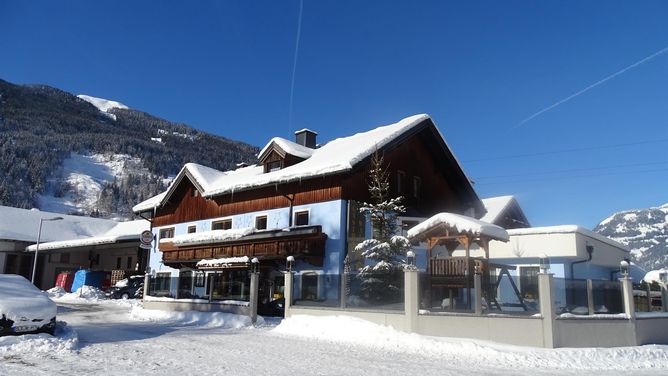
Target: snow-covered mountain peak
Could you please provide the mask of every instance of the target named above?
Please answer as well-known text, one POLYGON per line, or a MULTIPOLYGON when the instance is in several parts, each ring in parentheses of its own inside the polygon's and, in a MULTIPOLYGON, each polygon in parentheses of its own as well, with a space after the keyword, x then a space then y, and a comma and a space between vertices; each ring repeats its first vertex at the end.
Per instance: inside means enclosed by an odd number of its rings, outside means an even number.
POLYGON ((605 219, 597 226, 594 231, 628 246, 631 250, 631 254, 635 262, 641 267, 648 271, 668 267, 668 205, 643 209, 627 210, 616 213, 605 219))
POLYGON ((127 106, 119 102, 91 96, 81 94, 76 96, 77 97, 88 102, 92 104, 96 107, 102 112, 108 113, 111 109, 115 108, 124 109, 130 109, 127 106))

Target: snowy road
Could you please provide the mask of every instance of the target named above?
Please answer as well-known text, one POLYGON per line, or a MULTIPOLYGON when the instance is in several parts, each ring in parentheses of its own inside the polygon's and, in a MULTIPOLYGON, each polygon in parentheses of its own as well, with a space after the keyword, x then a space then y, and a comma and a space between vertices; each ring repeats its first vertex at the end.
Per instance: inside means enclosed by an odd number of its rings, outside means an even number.
POLYGON ((128 303, 104 302, 105 303, 59 304, 59 319, 69 324, 55 339, 48 336, 0 337, 0 375, 71 375, 94 374, 144 375, 149 374, 200 375, 204 374, 227 375, 431 375, 492 374, 506 375, 535 374, 622 374, 663 375, 668 373, 668 346, 651 346, 621 349, 565 349, 555 350, 531 349, 477 342, 419 336, 397 332, 391 329, 344 318, 319 319, 306 317, 287 320, 277 326, 278 322, 269 322, 258 328, 250 327, 245 318, 231 315, 192 314, 179 316, 131 307, 128 303), (360 333, 360 338, 352 338, 351 332, 360 333))

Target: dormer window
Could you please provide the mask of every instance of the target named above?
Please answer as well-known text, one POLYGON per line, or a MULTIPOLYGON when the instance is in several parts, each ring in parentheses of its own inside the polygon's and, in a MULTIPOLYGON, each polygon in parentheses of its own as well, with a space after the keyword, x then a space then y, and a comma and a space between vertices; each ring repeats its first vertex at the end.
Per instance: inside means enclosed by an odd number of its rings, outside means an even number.
POLYGON ((282 168, 282 160, 277 160, 275 161, 269 162, 267 163, 265 168, 266 172, 271 172, 279 170, 282 168))
POLYGON ((309 158, 314 153, 315 149, 277 137, 275 137, 264 147, 258 155, 259 162, 264 166, 264 172, 267 173, 289 167, 302 161, 309 158))

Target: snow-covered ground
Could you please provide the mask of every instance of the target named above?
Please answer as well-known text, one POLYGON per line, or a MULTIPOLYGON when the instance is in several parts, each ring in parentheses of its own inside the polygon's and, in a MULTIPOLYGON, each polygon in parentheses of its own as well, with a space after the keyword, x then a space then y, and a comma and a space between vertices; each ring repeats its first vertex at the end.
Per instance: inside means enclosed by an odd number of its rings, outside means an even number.
POLYGON ((581 375, 622 374, 662 375, 668 373, 668 346, 651 346, 605 349, 541 349, 517 347, 478 341, 430 337, 404 333, 356 319, 341 317, 320 317, 300 316, 281 321, 272 319, 260 320, 255 328, 246 317, 221 313, 145 311, 136 301, 99 301, 71 297, 59 298, 59 320, 66 321, 67 325, 60 324, 55 338, 45 335, 0 338, 0 375, 114 374, 129 375, 173 374, 260 375, 450 375, 473 374, 527 375, 558 374, 581 375))

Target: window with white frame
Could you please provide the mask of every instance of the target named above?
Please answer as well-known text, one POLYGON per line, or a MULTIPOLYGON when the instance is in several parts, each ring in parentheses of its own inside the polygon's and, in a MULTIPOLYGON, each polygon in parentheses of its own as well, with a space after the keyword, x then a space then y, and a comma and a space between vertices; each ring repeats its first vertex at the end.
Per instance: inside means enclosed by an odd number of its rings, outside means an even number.
POLYGON ((229 219, 225 219, 217 221, 212 222, 212 230, 228 230, 232 228, 232 220, 230 217, 229 219))
POLYGON ((173 238, 174 236, 174 227, 170 227, 172 228, 168 228, 160 229, 159 235, 159 239, 173 238))
POLYGON ((309 212, 308 210, 304 210, 302 211, 298 211, 294 213, 294 226, 305 226, 309 225, 309 212))
POLYGON ((267 229, 267 216, 265 215, 260 215, 262 216, 257 216, 255 219, 255 229, 259 230, 263 230, 267 229))

